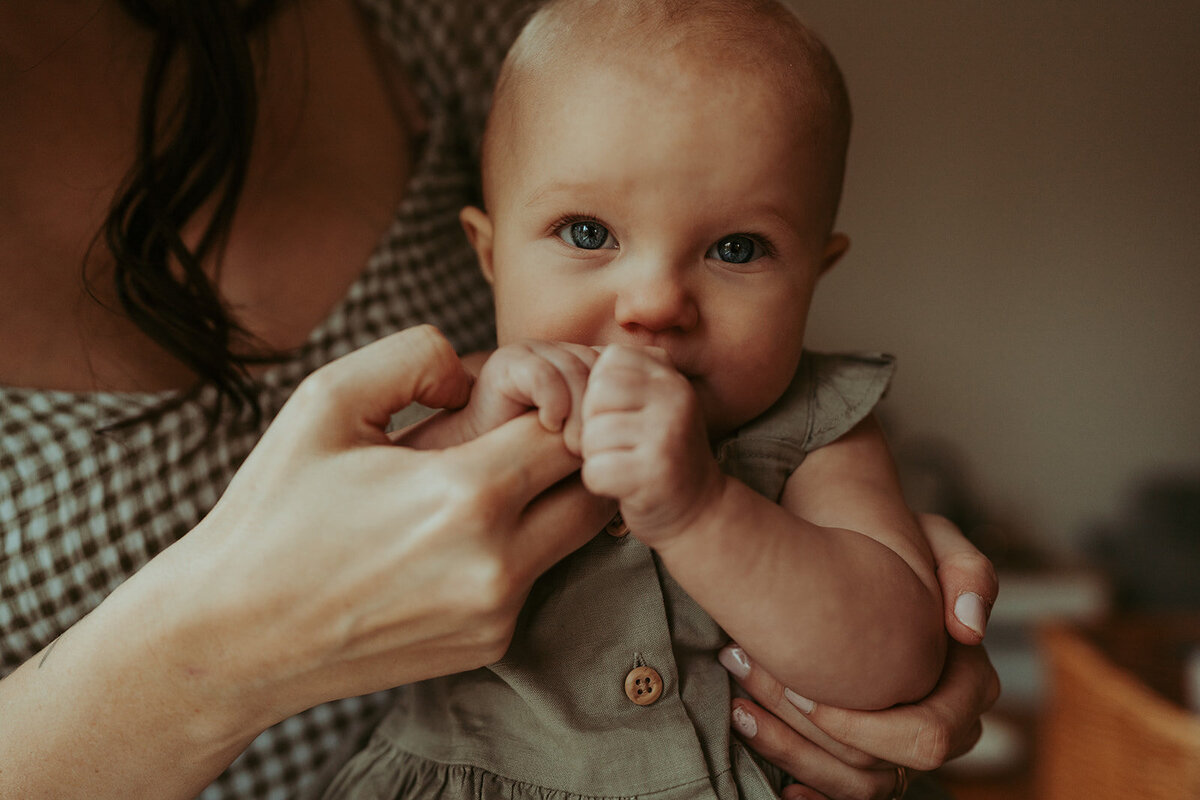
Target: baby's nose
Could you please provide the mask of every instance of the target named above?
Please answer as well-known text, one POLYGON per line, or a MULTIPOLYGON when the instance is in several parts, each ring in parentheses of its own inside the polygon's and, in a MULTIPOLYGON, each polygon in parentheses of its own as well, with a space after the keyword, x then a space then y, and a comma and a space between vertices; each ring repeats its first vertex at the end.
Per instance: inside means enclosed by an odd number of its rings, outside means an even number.
POLYGON ((628 330, 643 329, 654 332, 672 329, 688 330, 695 326, 699 318, 699 309, 684 272, 666 265, 656 265, 637 269, 635 275, 627 276, 618 290, 615 311, 616 323, 628 330))

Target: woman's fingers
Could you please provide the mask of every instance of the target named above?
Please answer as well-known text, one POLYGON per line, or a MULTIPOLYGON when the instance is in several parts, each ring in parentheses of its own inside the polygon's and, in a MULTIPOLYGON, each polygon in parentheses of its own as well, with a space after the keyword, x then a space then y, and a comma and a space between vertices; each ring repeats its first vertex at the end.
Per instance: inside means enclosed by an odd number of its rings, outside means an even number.
MULTIPOLYGON (((849 786, 862 790, 881 771, 894 770, 893 763, 919 771, 929 771, 972 748, 981 734, 980 716, 993 705, 999 693, 999 681, 984 649, 951 643, 941 681, 930 696, 917 704, 900 706, 880 711, 854 711, 812 703, 785 688, 767 672, 749 660, 742 649, 732 644, 722 650, 719 659, 739 684, 759 703, 737 700, 743 723, 748 715, 754 719, 756 735, 747 739, 751 747, 801 782, 835 798, 849 786)), ((734 724, 738 729, 739 715, 735 713, 734 724)))
POLYGON ((568 451, 560 434, 545 430, 534 412, 529 412, 459 446, 442 451, 440 455, 453 459, 460 469, 468 469, 492 486, 491 492, 475 500, 485 506, 478 510, 482 515, 502 520, 505 527, 511 527, 510 542, 512 561, 529 581, 590 539, 616 511, 616 502, 589 494, 578 479, 579 458, 568 451))
POLYGON ((286 420, 294 416, 309 417, 321 425, 312 431, 314 438, 335 446, 352 443, 345 438, 365 435, 373 443, 386 443, 384 432, 393 414, 415 402, 434 408, 451 408, 463 405, 469 397, 472 379, 443 335, 433 326, 421 325, 390 335, 342 357, 319 369, 303 381, 278 416, 286 420), (350 418, 358 425, 346 425, 350 418))
POLYGON ((790 786, 785 787, 781 793, 781 800, 828 800, 827 796, 801 784, 794 784, 790 786))
POLYGON ((805 712, 810 706, 799 696, 787 689, 767 671, 749 659, 744 650, 735 644, 729 644, 719 652, 719 661, 731 674, 734 679, 759 705, 798 735, 846 764, 861 769, 873 768, 881 765, 880 760, 832 737, 811 721, 805 712))
POLYGON ((803 784, 784 797, 823 797, 832 800, 881 800, 891 797, 896 784, 896 770, 889 764, 864 769, 847 764, 799 734, 777 717, 749 700, 736 699, 733 708, 734 730, 760 755, 803 784))
POLYGON ((781 800, 829 800, 828 796, 802 784, 793 784, 781 790, 781 800))
POLYGON ((979 738, 979 717, 993 705, 999 693, 999 680, 984 650, 952 642, 947 654, 946 665, 938 685, 931 694, 919 703, 873 712, 847 710, 818 704, 806 715, 808 720, 834 739, 879 759, 923 771, 936 769, 950 759, 967 752, 979 738))
POLYGON ((471 465, 480 477, 488 477, 513 505, 510 509, 514 517, 534 498, 556 483, 579 469, 582 461, 567 449, 560 433, 548 431, 540 424, 536 411, 530 411, 487 432, 475 439, 441 452, 449 458, 471 465))
POLYGON ((524 566, 531 585, 534 578, 589 541, 617 511, 616 501, 591 494, 583 485, 578 475, 573 475, 542 493, 527 506, 513 537, 514 561, 524 566))
POLYGON ((918 514, 917 520, 930 545, 936 565, 945 605, 945 621, 947 630, 955 640, 968 645, 978 644, 983 640, 989 615, 998 593, 998 583, 993 565, 978 549, 973 546, 953 523, 941 516, 929 514, 918 514))

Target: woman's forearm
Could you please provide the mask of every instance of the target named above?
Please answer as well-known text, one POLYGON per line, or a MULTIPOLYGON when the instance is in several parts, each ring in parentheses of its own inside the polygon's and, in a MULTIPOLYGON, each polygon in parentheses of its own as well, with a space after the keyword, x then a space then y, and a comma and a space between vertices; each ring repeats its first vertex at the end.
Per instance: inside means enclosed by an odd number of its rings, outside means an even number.
POLYGON ((756 661, 804 696, 841 707, 879 708, 920 698, 929 692, 940 673, 945 647, 940 600, 895 551, 862 534, 810 524, 730 478, 711 505, 695 518, 686 536, 677 537, 659 551, 664 563, 673 576, 756 661))
POLYGON ((203 642, 189 641, 188 625, 178 626, 179 599, 188 595, 171 568, 170 549, 115 591, 104 603, 0 683, 0 797, 179 798, 194 797, 240 753, 258 731, 220 699, 224 689, 219 666, 203 642))

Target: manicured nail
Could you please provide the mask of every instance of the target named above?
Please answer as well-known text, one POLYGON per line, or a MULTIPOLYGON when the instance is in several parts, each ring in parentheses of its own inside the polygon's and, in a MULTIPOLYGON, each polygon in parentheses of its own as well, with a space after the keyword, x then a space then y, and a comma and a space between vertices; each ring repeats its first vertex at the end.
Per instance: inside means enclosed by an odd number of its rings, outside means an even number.
POLYGON ((755 718, 748 712, 738 705, 732 712, 732 723, 736 730, 743 736, 747 738, 753 738, 757 733, 757 724, 755 718))
POLYGON ((815 702, 798 694, 789 688, 784 688, 784 697, 803 713, 807 714, 811 713, 815 707, 815 702))
POLYGON ((970 592, 965 592, 956 599, 954 611, 955 617, 963 624, 983 638, 987 623, 987 616, 982 598, 977 594, 970 592))
POLYGON ((718 659, 721 664, 730 672, 738 678, 743 678, 747 676, 750 670, 750 663, 744 651, 739 647, 731 645, 725 647, 719 652, 718 659))

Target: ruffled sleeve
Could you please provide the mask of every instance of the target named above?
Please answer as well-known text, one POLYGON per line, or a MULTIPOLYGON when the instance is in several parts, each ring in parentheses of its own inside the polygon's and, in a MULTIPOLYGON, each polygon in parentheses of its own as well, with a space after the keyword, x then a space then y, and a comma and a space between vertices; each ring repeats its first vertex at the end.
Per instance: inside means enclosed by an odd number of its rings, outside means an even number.
POLYGON ((809 425, 804 445, 805 452, 809 452, 832 442, 848 432, 868 415, 886 393, 895 370, 895 358, 886 354, 826 354, 806 353, 808 374, 806 384, 809 425))
POLYGON ((783 395, 771 408, 718 445, 717 456, 724 472, 741 480, 768 498, 777 501, 787 479, 808 453, 840 438, 868 415, 888 390, 895 368, 895 360, 891 355, 877 353, 825 354, 805 351, 793 380, 783 395))

